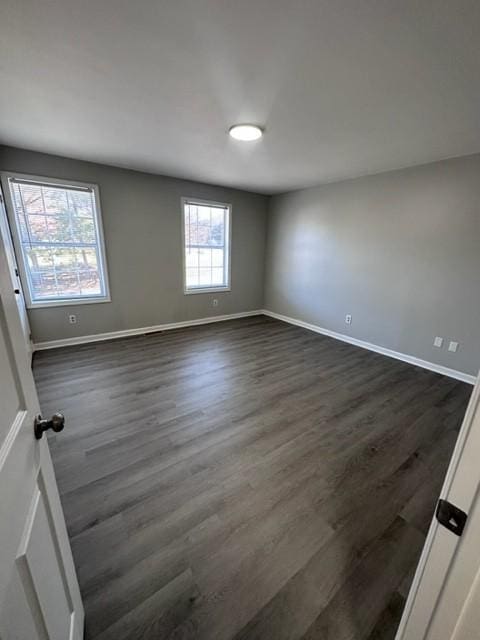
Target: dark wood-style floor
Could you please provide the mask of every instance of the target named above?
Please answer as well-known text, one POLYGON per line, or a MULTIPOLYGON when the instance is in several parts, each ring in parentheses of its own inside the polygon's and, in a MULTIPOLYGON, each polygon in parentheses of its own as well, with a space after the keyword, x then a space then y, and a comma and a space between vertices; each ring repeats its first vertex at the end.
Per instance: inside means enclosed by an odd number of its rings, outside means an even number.
POLYGON ((67 416, 65 431, 50 440, 52 452, 85 605, 88 639, 314 640, 392 640, 471 390, 462 383, 263 316, 39 353, 35 356, 35 373, 44 415, 60 410, 67 416))

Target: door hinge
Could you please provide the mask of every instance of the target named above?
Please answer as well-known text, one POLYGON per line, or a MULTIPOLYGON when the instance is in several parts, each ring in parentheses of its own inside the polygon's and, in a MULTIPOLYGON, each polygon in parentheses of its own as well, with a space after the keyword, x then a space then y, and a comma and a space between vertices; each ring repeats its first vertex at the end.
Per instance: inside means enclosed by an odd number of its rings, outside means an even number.
POLYGON ((436 517, 439 523, 455 534, 461 537, 467 520, 467 514, 457 507, 446 500, 439 499, 436 510, 436 517))

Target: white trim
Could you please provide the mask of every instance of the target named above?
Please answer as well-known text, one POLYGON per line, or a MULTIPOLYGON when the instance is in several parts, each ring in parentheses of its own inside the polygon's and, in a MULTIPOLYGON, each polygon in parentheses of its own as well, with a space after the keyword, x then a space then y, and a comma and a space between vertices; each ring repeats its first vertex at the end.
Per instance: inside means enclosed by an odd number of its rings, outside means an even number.
POLYGON ((32 309, 52 307, 81 305, 86 304, 111 302, 106 253, 99 187, 96 183, 89 183, 65 179, 53 178, 7 171, 0 173, 0 177, 3 185, 4 195, 6 199, 6 207, 17 257, 17 262, 19 269, 27 308, 32 309), (66 298, 42 300, 33 301, 30 289, 30 279, 27 272, 22 246, 20 240, 20 234, 17 217, 14 210, 10 181, 16 179, 41 183, 41 184, 67 188, 72 187, 80 187, 92 192, 93 198, 97 236, 96 241, 99 254, 99 274, 103 283, 104 295, 66 298))
POLYGON ((201 294, 215 293, 230 292, 231 288, 229 287, 203 288, 199 287, 186 290, 184 290, 184 295, 201 294))
POLYGON ((146 327, 89 335, 36 343, 33 346, 34 351, 50 349, 55 348, 96 342, 126 337, 163 331, 230 320, 239 318, 255 316, 264 314, 263 309, 243 312, 202 318, 184 321, 163 324, 146 327))
POLYGON ((477 377, 472 375, 408 355, 330 330, 265 309, 256 310, 183 321, 97 334, 36 343, 32 346, 35 351, 96 342, 175 329, 224 321, 240 318, 261 315, 265 315, 327 336, 420 367, 474 385, 477 377))
POLYGON ((88 304, 98 304, 111 302, 111 296, 93 297, 94 296, 86 298, 67 298, 55 300, 43 300, 40 302, 30 303, 26 305, 27 309, 33 309, 55 307, 78 306, 88 304))
POLYGON ((232 234, 232 203, 203 200, 197 198, 181 197, 181 214, 182 260, 182 268, 183 290, 184 295, 199 294, 204 293, 231 292, 231 256, 232 234), (185 233, 185 206, 187 203, 224 208, 227 210, 227 231, 224 244, 224 259, 226 263, 224 266, 224 270, 227 281, 225 286, 215 287, 206 287, 198 286, 194 288, 187 288, 186 284, 185 233))
POLYGON ((459 371, 406 354, 383 347, 343 334, 297 319, 286 316, 264 309, 263 314, 270 317, 298 326, 305 328, 310 330, 365 349, 430 370, 467 383, 473 385, 476 383, 476 376, 459 371))

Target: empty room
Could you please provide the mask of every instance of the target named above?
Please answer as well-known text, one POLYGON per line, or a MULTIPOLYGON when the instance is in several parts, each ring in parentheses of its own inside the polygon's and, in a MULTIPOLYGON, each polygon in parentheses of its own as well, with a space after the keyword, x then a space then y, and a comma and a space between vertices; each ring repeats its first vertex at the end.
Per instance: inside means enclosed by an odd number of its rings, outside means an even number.
POLYGON ((480 3, 469 0, 400 2, 392 0, 224 1, 1 0, 0 11, 0 640, 474 640, 480 637, 480 382, 480 3))

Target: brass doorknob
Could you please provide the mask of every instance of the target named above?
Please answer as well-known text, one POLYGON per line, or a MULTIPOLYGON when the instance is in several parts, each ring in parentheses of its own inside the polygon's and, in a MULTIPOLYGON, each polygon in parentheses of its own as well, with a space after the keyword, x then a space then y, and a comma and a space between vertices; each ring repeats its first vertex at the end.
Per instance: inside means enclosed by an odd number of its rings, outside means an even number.
POLYGON ((59 432, 63 430, 65 423, 65 419, 64 415, 60 413, 55 413, 50 420, 43 419, 40 415, 35 418, 34 425, 34 432, 36 439, 41 439, 45 431, 51 429, 55 432, 59 432))

